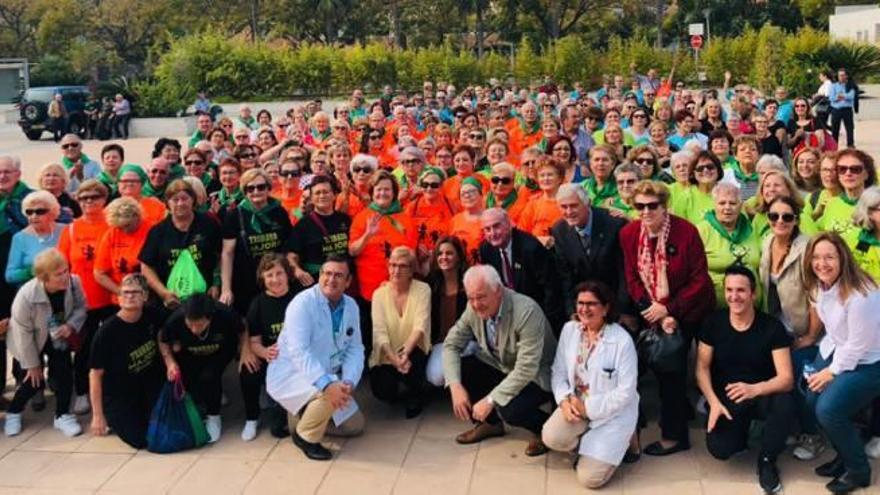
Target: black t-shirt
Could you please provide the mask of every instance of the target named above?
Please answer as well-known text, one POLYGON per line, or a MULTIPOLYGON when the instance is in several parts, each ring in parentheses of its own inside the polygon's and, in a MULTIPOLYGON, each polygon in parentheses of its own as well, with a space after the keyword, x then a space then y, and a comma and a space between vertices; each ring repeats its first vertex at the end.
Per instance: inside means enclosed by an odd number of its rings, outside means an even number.
POLYGON ((172 268, 182 250, 188 249, 192 255, 208 287, 213 286, 213 272, 217 266, 221 244, 220 230, 216 222, 206 215, 201 213, 195 213, 195 217, 187 232, 182 232, 174 226, 170 215, 162 221, 151 228, 139 255, 139 260, 153 269, 165 284, 172 268))
POLYGON ((294 291, 288 291, 288 293, 280 297, 275 297, 262 293, 252 300, 246 316, 248 334, 253 337, 260 336, 262 345, 268 347, 275 344, 282 329, 287 307, 295 295, 294 291))
POLYGON ((64 309, 65 291, 59 291, 52 293, 46 293, 49 300, 52 313, 51 317, 54 320, 55 324, 49 326, 57 326, 62 324, 65 322, 64 313, 64 309))
POLYGON ((340 212, 335 212, 330 215, 324 216, 317 213, 306 215, 293 227, 288 244, 288 251, 298 254, 300 266, 313 275, 317 275, 321 264, 331 255, 348 257, 349 230, 351 226, 351 220, 348 215, 340 212))
POLYGON ((291 226, 288 214, 281 207, 275 208, 267 212, 266 216, 269 221, 261 227, 261 233, 257 232, 252 222, 253 218, 252 213, 239 207, 228 211, 224 218, 223 225, 223 240, 236 239, 234 270, 232 274, 232 289, 236 298, 241 300, 245 305, 236 304, 236 308, 244 312, 247 303, 258 291, 255 275, 260 258, 265 254, 275 252, 284 252, 291 232, 291 226), (242 222, 244 226, 244 233, 242 233, 242 222))
POLYGON ((152 389, 157 381, 161 381, 163 372, 157 342, 159 324, 145 312, 139 321, 132 323, 126 322, 115 315, 104 321, 96 333, 91 345, 89 368, 104 370, 103 381, 103 401, 105 406, 138 401, 139 391, 152 389))
POLYGON ((180 343, 180 349, 177 355, 191 356, 197 358, 228 360, 236 355, 239 337, 244 328, 241 317, 229 307, 216 302, 216 308, 210 318, 210 323, 202 335, 194 335, 185 322, 183 308, 179 308, 169 317, 161 333, 161 340, 165 343, 180 343))
POLYGON ((779 120, 776 120, 773 124, 768 127, 770 133, 775 135, 778 130, 781 129, 786 129, 786 124, 779 120))
POLYGON ((756 383, 773 378, 776 374, 772 356, 773 350, 790 347, 791 339, 781 322, 777 319, 762 312, 757 312, 750 329, 741 332, 734 329, 730 323, 728 310, 719 310, 708 317, 703 323, 699 340, 713 348, 711 371, 713 386, 716 390, 723 390, 727 384, 739 382, 756 383))
POLYGON ((781 158, 783 157, 783 151, 779 141, 776 136, 771 133, 765 138, 761 139, 761 149, 762 154, 769 154, 777 156, 781 158))

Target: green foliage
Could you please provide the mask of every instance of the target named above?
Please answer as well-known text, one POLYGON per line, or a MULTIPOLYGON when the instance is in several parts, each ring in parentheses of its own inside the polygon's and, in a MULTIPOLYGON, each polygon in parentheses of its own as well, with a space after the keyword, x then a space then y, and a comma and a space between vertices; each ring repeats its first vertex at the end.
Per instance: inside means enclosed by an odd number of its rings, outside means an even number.
POLYGON ((37 65, 30 73, 30 86, 78 85, 86 83, 88 79, 84 74, 76 71, 70 61, 57 55, 46 55, 37 61, 37 65))
POLYGON ((528 83, 535 81, 544 75, 544 60, 539 54, 534 51, 531 40, 525 35, 522 40, 517 49, 514 67, 514 77, 521 82, 528 83))
POLYGON ((801 95, 808 95, 814 92, 818 84, 818 73, 823 67, 815 65, 811 62, 820 51, 824 50, 830 42, 830 38, 826 33, 810 28, 804 28, 796 34, 786 38, 784 49, 784 64, 782 70, 782 83, 788 90, 790 94, 801 95))
POLYGON ((782 82, 782 73, 780 69, 784 61, 783 53, 786 36, 781 29, 766 23, 758 33, 754 55, 754 61, 750 79, 757 88, 769 93, 782 82))

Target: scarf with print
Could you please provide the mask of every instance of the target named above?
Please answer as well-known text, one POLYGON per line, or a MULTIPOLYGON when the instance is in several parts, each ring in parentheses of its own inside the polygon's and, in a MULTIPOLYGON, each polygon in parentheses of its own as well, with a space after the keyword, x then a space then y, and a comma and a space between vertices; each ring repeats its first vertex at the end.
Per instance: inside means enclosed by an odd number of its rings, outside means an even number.
POLYGON ((258 210, 251 201, 246 198, 238 204, 238 207, 247 212, 251 213, 250 224, 252 230, 257 234, 261 234, 266 231, 270 231, 278 227, 277 223, 268 216, 271 212, 281 207, 280 202, 276 199, 270 197, 265 205, 258 210))

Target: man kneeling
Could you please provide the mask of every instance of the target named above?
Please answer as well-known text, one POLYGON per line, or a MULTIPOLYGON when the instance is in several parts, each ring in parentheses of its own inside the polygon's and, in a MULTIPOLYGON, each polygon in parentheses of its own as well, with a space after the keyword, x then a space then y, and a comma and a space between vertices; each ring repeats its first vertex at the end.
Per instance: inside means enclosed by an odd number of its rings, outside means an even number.
POLYGON ((319 443, 325 434, 341 436, 353 436, 363 432, 364 420, 352 396, 362 374, 364 363, 364 347, 361 339, 359 311, 355 301, 344 294, 351 281, 349 265, 343 257, 330 256, 321 268, 318 283, 298 294, 291 302, 286 311, 283 329, 278 339, 278 357, 268 365, 266 384, 268 394, 290 412, 299 415, 299 421, 292 435, 293 441, 308 458, 315 460, 329 460, 333 454, 319 443), (327 430, 331 419, 336 427, 327 430))
POLYGON ((793 376, 789 347, 791 342, 781 322, 771 316, 754 310, 756 281, 754 274, 745 267, 733 266, 726 271, 724 282, 724 293, 729 309, 718 311, 706 319, 700 332, 696 374, 698 384, 709 405, 707 448, 715 458, 725 460, 746 449, 751 422, 758 419, 765 419, 757 468, 760 486, 767 493, 778 493, 782 488, 776 463, 777 456, 784 450, 790 422, 794 415, 794 402, 792 394, 793 376))

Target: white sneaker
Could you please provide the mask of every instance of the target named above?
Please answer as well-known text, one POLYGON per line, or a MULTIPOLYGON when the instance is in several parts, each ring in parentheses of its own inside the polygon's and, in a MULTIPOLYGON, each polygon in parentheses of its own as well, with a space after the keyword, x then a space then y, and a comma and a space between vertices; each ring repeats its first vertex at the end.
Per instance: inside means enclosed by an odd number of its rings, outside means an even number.
POLYGON ((248 442, 254 440, 257 435, 258 420, 247 420, 243 428, 241 435, 242 440, 248 442))
POLYGON ((9 413, 7 412, 5 416, 4 432, 7 437, 17 436, 22 430, 22 425, 21 421, 22 415, 21 413, 9 413))
POLYGON ((54 428, 60 430, 66 437, 74 437, 79 435, 82 433, 82 429, 76 418, 76 416, 72 414, 64 414, 54 419, 53 426, 54 428))
POLYGON ((865 445, 865 454, 869 457, 873 459, 880 458, 880 437, 872 437, 870 441, 865 445))
POLYGON ((83 415, 89 413, 90 409, 89 396, 84 394, 85 395, 77 395, 72 408, 72 412, 77 415, 83 415))
POLYGON ((218 441, 221 435, 222 426, 221 419, 220 415, 208 415, 205 424, 207 432, 209 436, 208 443, 214 443, 218 441))
POLYGON ((804 434, 800 436, 799 443, 793 450, 793 456, 798 459, 804 461, 812 460, 818 457, 826 448, 826 443, 821 434, 812 435, 808 434, 804 434))

